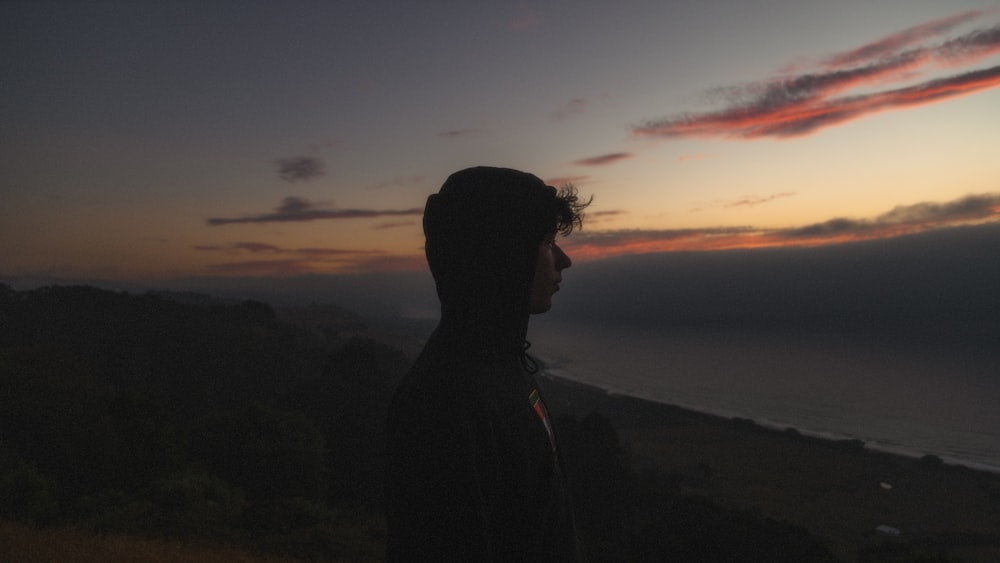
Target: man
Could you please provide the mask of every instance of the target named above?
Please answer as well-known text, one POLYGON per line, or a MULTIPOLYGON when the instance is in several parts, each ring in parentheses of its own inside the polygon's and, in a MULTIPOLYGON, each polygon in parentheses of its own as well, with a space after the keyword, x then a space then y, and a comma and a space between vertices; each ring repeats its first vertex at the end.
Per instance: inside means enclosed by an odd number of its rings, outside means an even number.
POLYGON ((387 561, 584 561, 568 498, 568 489, 550 421, 533 376, 538 367, 526 353, 528 316, 547 311, 570 260, 554 241, 557 234, 567 235, 582 222, 582 210, 589 202, 580 202, 571 186, 557 190, 533 175, 511 169, 479 167, 459 171, 449 177, 437 194, 429 196, 424 213, 425 251, 441 304, 441 321, 395 395, 388 417, 387 561))

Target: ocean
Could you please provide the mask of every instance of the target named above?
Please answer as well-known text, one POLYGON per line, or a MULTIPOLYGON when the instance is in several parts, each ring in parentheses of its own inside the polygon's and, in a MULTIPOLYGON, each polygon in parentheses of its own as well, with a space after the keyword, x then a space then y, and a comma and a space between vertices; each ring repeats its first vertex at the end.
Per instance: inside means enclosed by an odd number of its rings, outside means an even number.
POLYGON ((803 434, 827 438, 861 440, 870 448, 913 457, 934 455, 949 463, 1000 473, 1000 367, 995 354, 975 354, 957 347, 918 347, 878 344, 828 335, 759 333, 719 330, 663 330, 591 323, 572 323, 542 316, 533 317, 529 335, 532 353, 544 362, 547 373, 617 393, 718 415, 751 419, 763 426, 795 429, 803 434))

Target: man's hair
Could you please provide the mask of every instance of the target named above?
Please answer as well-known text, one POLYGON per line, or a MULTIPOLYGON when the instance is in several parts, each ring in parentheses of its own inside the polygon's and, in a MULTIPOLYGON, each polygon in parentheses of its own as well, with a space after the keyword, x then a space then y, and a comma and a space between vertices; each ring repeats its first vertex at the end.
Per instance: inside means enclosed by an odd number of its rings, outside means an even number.
POLYGON ((592 198, 585 201, 581 200, 574 185, 567 183, 557 189, 556 198, 553 204, 553 215, 556 221, 556 232, 564 236, 570 235, 574 229, 581 228, 584 216, 584 210, 591 202, 592 198))

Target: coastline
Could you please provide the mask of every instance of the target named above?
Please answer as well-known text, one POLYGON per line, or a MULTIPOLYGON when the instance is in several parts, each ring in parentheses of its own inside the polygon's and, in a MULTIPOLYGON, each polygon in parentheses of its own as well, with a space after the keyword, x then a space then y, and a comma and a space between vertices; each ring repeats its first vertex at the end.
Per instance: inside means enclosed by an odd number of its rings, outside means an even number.
MULTIPOLYGON (((563 386, 587 388, 610 399, 618 398, 645 402, 692 412, 725 420, 738 420, 747 421, 766 429, 775 431, 796 433, 804 437, 833 442, 861 442, 867 450, 918 460, 926 458, 937 459, 948 466, 957 466, 1000 475, 1000 463, 992 463, 988 461, 980 461, 933 451, 922 451, 910 446, 900 444, 884 443, 868 437, 837 433, 830 431, 820 431, 742 413, 714 410, 701 406, 669 402, 624 391, 606 388, 561 375, 558 367, 552 367, 545 361, 540 359, 544 377, 560 381, 563 386)), ((581 393, 574 393, 577 401, 581 400, 581 393)), ((587 401, 592 403, 601 401, 592 398, 587 401)))
POLYGON ((645 399, 616 394, 543 371, 539 379, 553 416, 569 415, 581 417, 595 411, 612 422, 635 470, 651 470, 670 475, 678 483, 681 494, 704 497, 725 506, 749 511, 806 528, 843 560, 855 560, 859 548, 889 539, 917 546, 943 546, 965 561, 1000 561, 1000 474, 959 465, 951 465, 934 456, 916 458, 871 448, 859 440, 836 440, 807 435, 793 429, 770 428, 744 418, 729 418, 645 399))

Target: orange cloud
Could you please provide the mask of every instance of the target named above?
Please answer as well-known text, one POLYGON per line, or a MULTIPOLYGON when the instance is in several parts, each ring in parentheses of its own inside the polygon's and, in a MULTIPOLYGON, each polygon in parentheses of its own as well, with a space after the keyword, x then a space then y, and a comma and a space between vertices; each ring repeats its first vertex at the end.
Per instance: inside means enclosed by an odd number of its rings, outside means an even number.
POLYGON ((585 231, 559 242, 575 260, 589 260, 629 254, 682 251, 701 251, 784 246, 805 247, 826 245, 920 233, 940 228, 1000 220, 1000 194, 987 194, 966 197, 952 202, 940 203, 927 202, 897 207, 871 220, 836 218, 820 223, 787 229, 763 229, 751 227, 668 230, 585 231))
POLYGON ((1000 25, 976 30, 937 45, 908 47, 950 29, 956 25, 992 12, 981 11, 963 13, 915 27, 830 58, 817 71, 790 77, 780 76, 744 86, 717 88, 710 93, 727 101, 729 106, 719 111, 684 114, 647 122, 632 129, 637 136, 680 137, 723 137, 749 139, 768 137, 791 137, 815 133, 821 129, 880 112, 931 103, 1000 86, 1000 66, 972 70, 915 84, 906 84, 902 81, 924 72, 931 65, 953 68, 1000 52, 1000 25), (879 87, 880 91, 847 95, 843 93, 860 86, 879 87))

